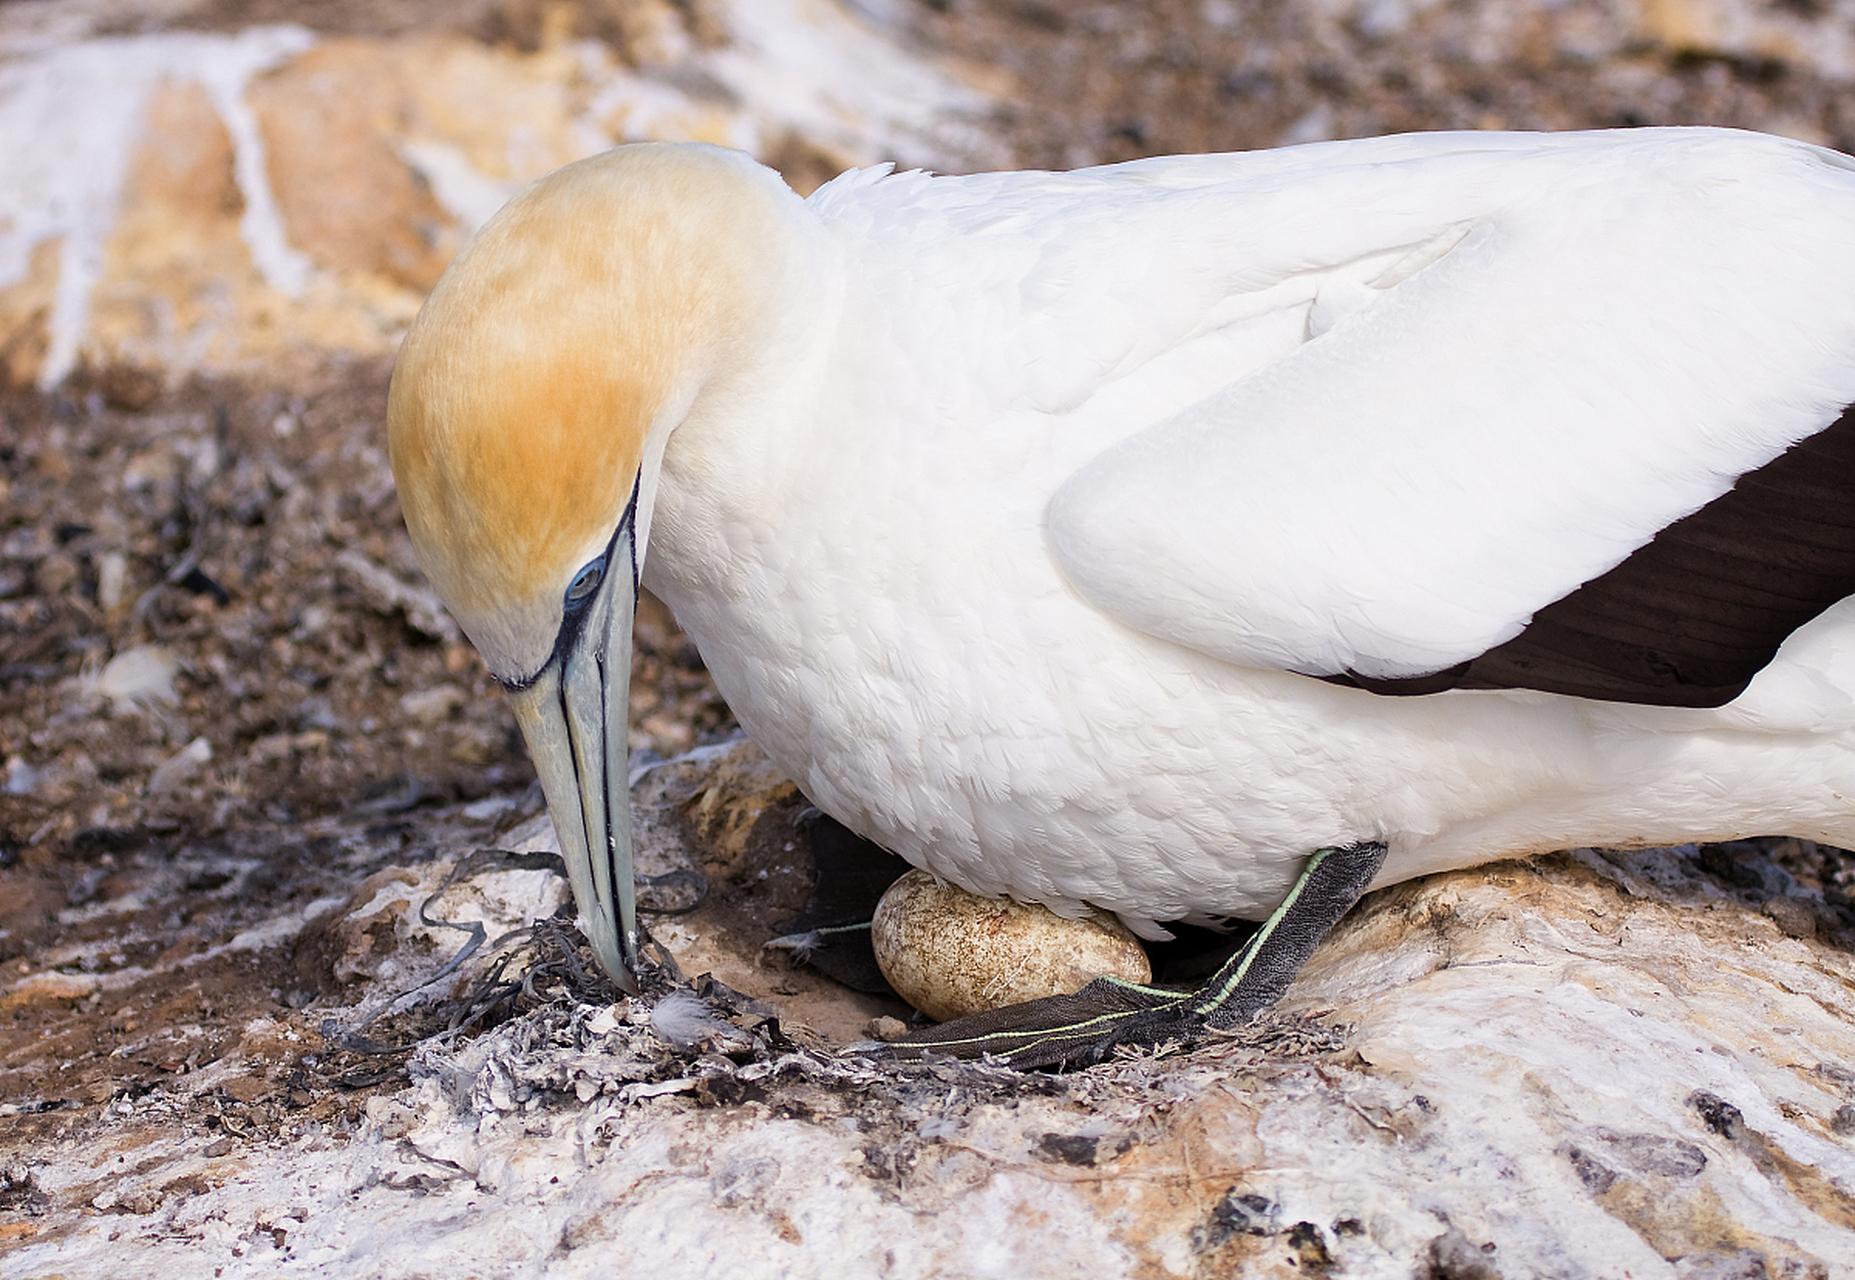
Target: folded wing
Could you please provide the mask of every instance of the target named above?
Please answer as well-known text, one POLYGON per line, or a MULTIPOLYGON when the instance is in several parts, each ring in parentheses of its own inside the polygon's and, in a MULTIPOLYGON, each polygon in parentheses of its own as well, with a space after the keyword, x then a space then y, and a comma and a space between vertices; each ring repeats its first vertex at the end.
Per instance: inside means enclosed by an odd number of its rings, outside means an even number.
MULTIPOLYGON (((1855 533, 1843 513, 1855 486, 1855 300, 1855 172, 1846 158, 1785 141, 1711 131, 1658 131, 1577 145, 1426 155, 1306 173, 1298 185, 1320 195, 1307 220, 1357 258, 1381 227, 1379 274, 1335 273, 1331 299, 1314 292, 1303 343, 1098 456, 1061 487, 1046 513, 1051 549, 1074 585, 1095 606, 1130 625, 1229 662, 1346 680, 1386 692, 1518 686, 1628 701, 1713 706, 1734 696, 1796 627, 1855 588, 1855 533)), ((1256 229, 1257 244, 1287 236, 1292 185, 1256 229)))

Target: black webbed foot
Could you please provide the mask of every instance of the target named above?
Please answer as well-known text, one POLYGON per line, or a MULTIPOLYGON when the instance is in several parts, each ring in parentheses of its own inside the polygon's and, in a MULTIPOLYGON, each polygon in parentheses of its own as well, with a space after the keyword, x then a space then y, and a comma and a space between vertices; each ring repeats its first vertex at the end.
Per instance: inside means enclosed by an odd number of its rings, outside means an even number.
POLYGON ((1380 842, 1317 849, 1281 905, 1228 961, 1197 989, 1184 992, 1099 978, 1075 994, 1049 997, 962 1018, 918 1031, 878 1052, 884 1056, 920 1057, 936 1053, 968 1058, 992 1055, 1020 1068, 1089 1064, 1105 1058, 1116 1046, 1198 1041, 1209 1031, 1235 1028, 1280 997, 1317 944, 1362 894, 1381 866, 1386 850, 1380 842))

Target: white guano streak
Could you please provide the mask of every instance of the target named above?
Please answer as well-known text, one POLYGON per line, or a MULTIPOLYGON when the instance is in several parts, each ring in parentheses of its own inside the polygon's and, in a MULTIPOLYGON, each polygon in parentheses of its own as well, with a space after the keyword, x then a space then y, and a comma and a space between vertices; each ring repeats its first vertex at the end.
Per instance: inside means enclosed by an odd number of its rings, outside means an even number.
POLYGON ((48 351, 38 379, 43 389, 57 385, 75 366, 88 325, 93 291, 103 274, 106 247, 118 218, 127 168, 144 126, 146 100, 161 81, 199 82, 210 95, 233 141, 236 175, 248 208, 241 227, 258 268, 268 283, 293 297, 302 293, 311 270, 308 258, 290 247, 265 172, 262 142, 243 93, 251 78, 312 47, 315 37, 297 26, 270 26, 228 35, 187 33, 89 41, 0 65, 0 149, 14 168, 0 188, 0 289, 26 278, 34 251, 47 242, 58 241, 58 276, 48 328, 48 351))

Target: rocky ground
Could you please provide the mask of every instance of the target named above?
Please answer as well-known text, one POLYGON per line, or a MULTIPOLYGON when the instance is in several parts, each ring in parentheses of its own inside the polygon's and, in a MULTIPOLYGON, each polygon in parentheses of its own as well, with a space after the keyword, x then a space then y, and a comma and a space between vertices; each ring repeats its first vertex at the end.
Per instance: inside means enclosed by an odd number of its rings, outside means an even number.
MULTIPOLYGON (((1189 1059, 1136 1057, 1063 1079, 1014 1080, 980 1069, 883 1071, 832 1052, 901 1006, 786 967, 759 949, 810 886, 796 793, 738 745, 642 775, 636 792, 665 885, 654 928, 714 1001, 680 1032, 590 978, 546 848, 533 776, 495 687, 423 585, 400 524, 380 432, 392 340, 468 222, 446 145, 505 186, 567 157, 587 128, 738 140, 808 188, 851 161, 1055 166, 1420 128, 1547 128, 1704 122, 1774 130, 1855 151, 1855 16, 1838 3, 1360 0, 1047 4, 1013 0, 863 0, 807 47, 785 47, 742 7, 704 0, 351 4, 213 0, 31 0, 0 11, 0 134, 20 171, 0 197, 0 363, 15 385, 0 402, 0 1252, 7 1275, 196 1274, 311 1274, 714 1273, 718 1221, 745 1274, 1066 1274, 1074 1265, 1155 1275, 1290 1274, 1828 1275, 1854 1266, 1855 1037, 1849 1022, 1855 860, 1797 841, 1492 868, 1381 893, 1319 957, 1282 1020, 1189 1059), (87 138, 122 137, 122 185, 90 222, 23 112, 53 75, 124 79, 112 57, 159 84, 87 138), (269 197, 253 186, 239 111, 173 87, 259 24, 284 22, 240 90, 269 146, 269 197), (316 200, 343 173, 377 173, 359 219, 316 200), (343 95, 418 67, 385 107, 341 113, 343 95), (495 82, 508 121, 457 123, 471 87, 495 82), (850 77, 889 57, 914 106, 850 77), (293 295, 278 282, 284 241, 306 253, 310 282, 293 295), (57 288, 80 269, 95 281, 87 311, 57 288), (249 229, 267 208, 282 227, 275 245, 249 229)), ((640 615, 631 704, 640 764, 728 739, 733 723, 672 618, 648 601, 640 615)))

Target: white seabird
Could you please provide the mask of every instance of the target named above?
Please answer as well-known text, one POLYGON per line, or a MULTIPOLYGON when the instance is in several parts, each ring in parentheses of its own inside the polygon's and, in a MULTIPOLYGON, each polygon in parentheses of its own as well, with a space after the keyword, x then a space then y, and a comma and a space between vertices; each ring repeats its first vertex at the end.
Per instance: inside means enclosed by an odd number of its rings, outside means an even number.
POLYGON ((741 725, 819 806, 855 831, 962 887, 1073 911, 1096 905, 1152 937, 1169 921, 1275 915, 1247 956, 1192 998, 1132 988, 940 1037, 1041 1062, 1144 1036, 1153 1016, 1227 1022, 1277 995, 1319 936, 1365 886, 1535 851, 1781 833, 1855 845, 1855 160, 1805 143, 1717 129, 1558 135, 1432 134, 1137 162, 1064 174, 847 173, 803 201, 747 156, 701 145, 624 147, 556 171, 516 196, 460 254, 408 334, 391 389, 390 448, 409 530, 432 581, 510 693, 539 770, 597 955, 621 981, 637 953, 624 782, 629 625, 640 574, 694 638, 741 725))

